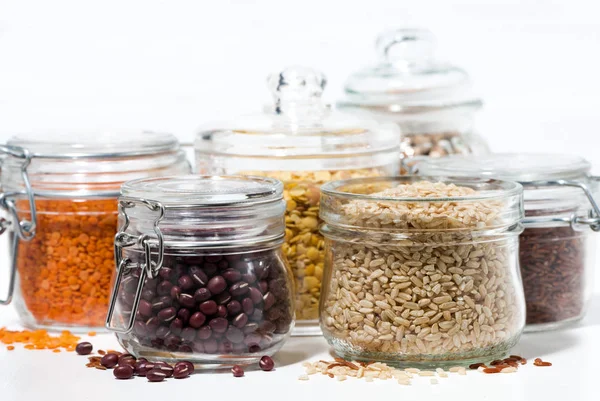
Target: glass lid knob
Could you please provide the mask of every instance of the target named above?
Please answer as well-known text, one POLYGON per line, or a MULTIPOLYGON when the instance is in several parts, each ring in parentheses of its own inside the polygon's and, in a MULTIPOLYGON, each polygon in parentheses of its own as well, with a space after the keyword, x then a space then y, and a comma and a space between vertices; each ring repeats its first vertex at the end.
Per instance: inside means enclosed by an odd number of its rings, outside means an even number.
POLYGON ((275 111, 278 113, 285 113, 286 109, 301 107, 316 107, 322 106, 321 96, 326 85, 326 79, 323 73, 307 67, 293 66, 295 67, 289 67, 278 73, 272 74, 268 77, 267 82, 275 102, 275 111))
POLYGON ((409 29, 399 29, 387 31, 383 33, 377 38, 376 45, 377 51, 381 59, 387 63, 396 64, 407 64, 412 65, 426 63, 433 59, 433 53, 435 45, 435 37, 429 30, 417 28, 411 28, 409 29))

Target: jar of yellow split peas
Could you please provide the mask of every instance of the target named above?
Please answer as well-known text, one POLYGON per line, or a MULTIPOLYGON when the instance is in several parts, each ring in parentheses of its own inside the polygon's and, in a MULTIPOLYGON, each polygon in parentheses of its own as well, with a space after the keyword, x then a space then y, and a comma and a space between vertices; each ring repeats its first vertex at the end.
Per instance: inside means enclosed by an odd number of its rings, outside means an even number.
POLYGON ((335 180, 397 174, 399 163, 399 135, 397 126, 391 124, 383 125, 373 121, 342 114, 332 110, 321 97, 327 80, 319 71, 293 66, 269 77, 267 82, 275 101, 263 113, 231 119, 226 123, 216 123, 202 129, 197 135, 195 147, 197 171, 201 174, 234 174, 266 176, 279 179, 284 183, 283 197, 287 201, 284 253, 292 269, 296 284, 296 326, 292 335, 319 335, 319 305, 325 255, 324 239, 319 232, 320 185, 335 180))

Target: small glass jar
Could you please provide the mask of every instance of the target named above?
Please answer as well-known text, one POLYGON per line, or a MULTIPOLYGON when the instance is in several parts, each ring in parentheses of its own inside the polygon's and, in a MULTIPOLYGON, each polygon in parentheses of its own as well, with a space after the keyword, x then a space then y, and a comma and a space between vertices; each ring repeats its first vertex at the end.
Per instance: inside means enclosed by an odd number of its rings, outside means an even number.
POLYGON ((583 318, 590 302, 593 288, 593 272, 595 265, 596 238, 591 232, 600 230, 600 212, 596 202, 598 190, 597 178, 589 176, 591 165, 580 157, 558 154, 518 154, 491 154, 486 156, 450 157, 419 162, 416 166, 419 174, 432 175, 489 177, 520 182, 524 188, 525 216, 523 222, 525 229, 520 238, 520 267, 524 286, 527 312, 527 322, 526 331, 538 331, 564 327, 583 318))
POLYGON ((331 110, 321 99, 326 79, 321 73, 307 68, 295 67, 270 76, 268 80, 275 102, 265 113, 237 119, 223 124, 214 124, 214 128, 205 128, 198 134, 196 142, 196 157, 197 169, 200 174, 237 174, 267 176, 279 179, 284 183, 283 196, 287 203, 286 218, 286 239, 283 248, 296 280, 296 328, 293 335, 320 335, 318 316, 320 291, 324 262, 324 241, 319 232, 319 186, 329 181, 357 177, 368 177, 397 174, 399 130, 392 124, 382 125, 373 121, 340 114, 331 110))
POLYGON ((384 32, 378 37, 376 45, 380 60, 379 64, 363 69, 350 76, 345 84, 345 96, 337 105, 340 110, 355 114, 366 114, 380 121, 397 123, 401 127, 402 137, 401 145, 402 173, 409 172, 413 157, 438 157, 450 154, 488 153, 488 147, 481 138, 474 133, 474 113, 482 107, 482 102, 472 94, 471 83, 468 74, 461 68, 434 59, 434 36, 430 31, 421 29, 398 29, 384 32))
POLYGON ((33 328, 67 329, 76 331, 103 330, 114 271, 113 241, 117 228, 117 200, 121 183, 130 179, 190 172, 190 167, 174 136, 155 133, 99 133, 95 135, 22 135, 13 137, 0 151, 3 155, 2 188, 0 206, 10 217, 5 220, 7 231, 4 235, 10 239, 12 272, 8 299, 0 301, 4 304, 11 302, 14 288, 14 304, 24 325, 33 328))
POLYGON ((327 183, 322 188, 321 215, 325 223, 322 228, 326 241, 326 260, 321 303, 321 326, 325 337, 338 355, 347 360, 379 361, 394 365, 437 366, 503 358, 519 339, 525 323, 523 291, 518 268, 518 236, 522 231, 522 188, 518 183, 475 179, 439 180, 433 177, 401 177, 360 179, 327 183))
POLYGON ((115 240, 118 270, 106 327, 117 332, 117 339, 127 351, 136 356, 171 362, 188 360, 203 368, 216 368, 257 362, 263 355, 272 355, 281 348, 293 328, 293 285, 290 272, 281 250, 285 227, 284 216, 283 183, 269 178, 233 176, 184 176, 130 181, 123 185, 120 201, 120 228, 115 240))

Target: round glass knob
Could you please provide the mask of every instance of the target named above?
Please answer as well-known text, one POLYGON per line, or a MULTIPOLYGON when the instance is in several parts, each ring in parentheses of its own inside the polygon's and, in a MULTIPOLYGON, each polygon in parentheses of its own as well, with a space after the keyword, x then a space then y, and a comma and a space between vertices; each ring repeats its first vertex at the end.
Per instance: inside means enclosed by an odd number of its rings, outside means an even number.
POLYGON ((427 62, 433 58, 433 53, 435 46, 435 37, 429 30, 423 29, 413 28, 411 29, 400 29, 383 32, 377 39, 376 46, 379 55, 381 59, 389 63, 395 64, 399 63, 414 64, 418 64, 427 62))
POLYGON ((311 68, 295 66, 287 68, 278 73, 272 74, 267 78, 268 86, 277 104, 286 103, 304 103, 319 102, 326 84, 326 77, 320 72, 311 68))

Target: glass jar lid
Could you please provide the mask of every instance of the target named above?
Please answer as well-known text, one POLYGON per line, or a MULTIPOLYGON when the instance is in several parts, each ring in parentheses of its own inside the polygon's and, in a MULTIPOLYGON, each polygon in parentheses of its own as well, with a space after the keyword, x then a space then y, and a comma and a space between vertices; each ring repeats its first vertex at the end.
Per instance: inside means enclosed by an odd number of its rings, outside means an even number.
POLYGON ((416 112, 457 107, 479 108, 482 101, 473 95, 469 75, 461 68, 438 60, 434 57, 435 37, 430 31, 423 29, 398 29, 384 32, 377 38, 376 46, 379 57, 379 63, 356 72, 349 77, 345 85, 346 98, 339 103, 339 107, 367 107, 400 113, 416 112))
POLYGON ((227 206, 246 205, 277 201, 282 199, 283 185, 280 181, 271 178, 247 176, 180 176, 176 177, 162 177, 129 181, 122 186, 121 195, 134 198, 151 199, 166 205, 187 205, 191 207, 214 206, 227 206))
POLYGON ((170 134, 150 132, 120 132, 116 131, 102 132, 86 131, 43 134, 25 134, 13 136, 1 150, 6 153, 3 164, 7 171, 2 177, 3 186, 7 191, 22 188, 24 183, 20 173, 25 164, 31 187, 36 195, 43 196, 85 197, 92 196, 118 196, 120 187, 123 182, 139 178, 189 173, 190 166, 176 138, 170 134))
POLYGON ((401 176, 351 179, 326 183, 321 188, 321 203, 320 216, 327 225, 345 230, 350 229, 414 231, 458 232, 462 230, 470 231, 504 229, 513 227, 519 223, 523 216, 522 198, 524 190, 519 183, 492 179, 474 178, 459 178, 416 176, 401 176))
POLYGON ((220 249, 243 246, 279 246, 283 240, 285 226, 284 215, 286 203, 283 197, 283 184, 276 179, 248 176, 206 176, 188 175, 135 180, 125 183, 122 187, 119 202, 121 216, 126 216, 125 223, 119 230, 137 236, 148 234, 157 235, 166 248, 188 249, 201 248, 215 248, 220 249))
POLYGON ((291 67, 268 77, 268 86, 273 96, 274 102, 265 108, 263 113, 247 116, 243 116, 225 123, 203 128, 198 134, 196 140, 196 152, 213 156, 233 155, 242 157, 247 156, 270 158, 297 158, 302 159, 363 156, 389 152, 397 155, 399 144, 399 132, 397 127, 392 124, 381 124, 373 120, 345 114, 331 109, 321 97, 326 84, 325 76, 320 72, 304 67, 291 67))
POLYGON ((502 153, 464 156, 456 155, 440 158, 424 158, 418 162, 416 167, 419 173, 425 175, 464 176, 485 177, 524 183, 543 180, 574 179, 585 177, 591 169, 590 163, 578 156, 559 154, 502 153))
POLYGON ((172 135, 163 133, 149 132, 122 132, 114 131, 94 132, 88 131, 76 132, 70 131, 68 132, 36 133, 18 134, 9 139, 7 145, 20 147, 28 150, 32 157, 43 158, 114 158, 136 156, 168 152, 177 150, 179 146, 177 139, 172 135))
POLYGON ((422 158, 415 167, 418 174, 457 177, 473 177, 490 178, 520 182, 524 187, 524 197, 526 216, 524 224, 529 227, 563 225, 574 225, 586 224, 595 230, 600 230, 600 209, 595 199, 598 191, 598 179, 589 175, 591 167, 589 162, 579 156, 557 154, 500 153, 485 155, 455 155, 437 159, 422 158))

